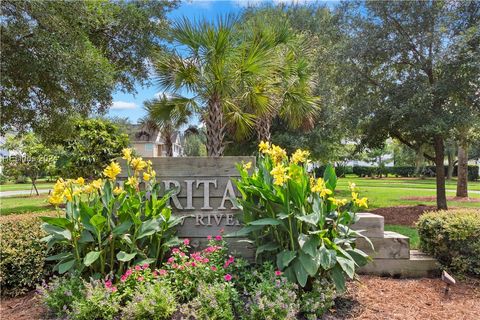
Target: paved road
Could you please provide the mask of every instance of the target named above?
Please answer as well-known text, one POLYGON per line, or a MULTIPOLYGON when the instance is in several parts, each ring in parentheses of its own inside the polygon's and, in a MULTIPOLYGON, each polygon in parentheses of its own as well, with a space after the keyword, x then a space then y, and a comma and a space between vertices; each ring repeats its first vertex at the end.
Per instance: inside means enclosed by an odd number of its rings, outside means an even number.
MULTIPOLYGON (((31 190, 14 190, 10 191, 0 191, 0 197, 7 197, 19 195, 29 195, 31 194, 31 190)), ((40 189, 38 190, 40 194, 49 194, 47 193, 51 190, 49 189, 40 189)), ((33 196, 35 193, 35 191, 33 191, 33 196)))

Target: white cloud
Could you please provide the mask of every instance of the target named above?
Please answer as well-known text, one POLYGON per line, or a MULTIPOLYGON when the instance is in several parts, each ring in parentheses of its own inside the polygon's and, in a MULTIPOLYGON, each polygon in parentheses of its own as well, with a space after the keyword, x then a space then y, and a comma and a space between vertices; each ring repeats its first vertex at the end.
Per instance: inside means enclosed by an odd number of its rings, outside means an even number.
POLYGON ((111 106, 111 109, 114 110, 126 110, 133 109, 137 108, 137 105, 133 102, 118 101, 114 101, 111 106))

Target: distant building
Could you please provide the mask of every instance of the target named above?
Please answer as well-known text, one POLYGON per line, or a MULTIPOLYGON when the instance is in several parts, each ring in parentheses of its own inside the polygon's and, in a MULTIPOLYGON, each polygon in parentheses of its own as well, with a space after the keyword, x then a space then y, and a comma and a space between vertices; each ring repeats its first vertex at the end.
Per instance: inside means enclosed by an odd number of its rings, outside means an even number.
MULTIPOLYGON (((150 130, 143 127, 139 125, 133 125, 133 131, 130 135, 130 139, 132 147, 140 156, 145 157, 167 157, 167 150, 164 139, 161 134, 160 130, 150 130)), ((173 134, 173 143, 172 145, 173 157, 180 157, 184 156, 183 138, 178 131, 173 134)))

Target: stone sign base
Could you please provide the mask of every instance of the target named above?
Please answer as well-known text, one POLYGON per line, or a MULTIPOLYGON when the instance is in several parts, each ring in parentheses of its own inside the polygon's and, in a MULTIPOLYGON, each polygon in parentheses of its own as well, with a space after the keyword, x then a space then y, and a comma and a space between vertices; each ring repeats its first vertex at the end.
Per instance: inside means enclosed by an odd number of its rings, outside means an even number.
POLYGON ((384 220, 383 216, 370 213, 359 213, 360 220, 351 227, 355 230, 362 230, 361 233, 370 239, 374 246, 374 250, 372 250, 369 244, 362 238, 357 239, 357 247, 370 255, 374 259, 369 264, 359 269, 358 273, 363 274, 370 274, 395 277, 421 277, 434 276, 439 274, 439 267, 436 260, 416 250, 410 250, 409 242, 409 238, 395 232, 388 231, 384 231, 384 220))

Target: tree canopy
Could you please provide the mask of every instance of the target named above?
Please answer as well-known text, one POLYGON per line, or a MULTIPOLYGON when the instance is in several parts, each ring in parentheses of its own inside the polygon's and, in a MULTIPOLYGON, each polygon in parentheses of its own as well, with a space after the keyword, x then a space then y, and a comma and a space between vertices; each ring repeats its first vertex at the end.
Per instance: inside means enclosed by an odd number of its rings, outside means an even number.
POLYGON ((0 22, 2 55, 1 64, 1 111, 2 132, 12 129, 19 130, 31 128, 45 135, 53 132, 52 128, 59 128, 67 117, 74 115, 86 116, 94 112, 103 113, 111 103, 113 90, 120 90, 134 92, 136 84, 146 84, 149 80, 149 59, 161 46, 160 40, 167 26, 166 13, 177 5, 175 1, 48 1, 5 0, 1 2, 2 18, 0 22))

